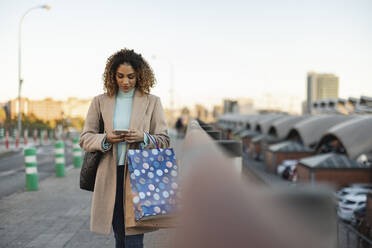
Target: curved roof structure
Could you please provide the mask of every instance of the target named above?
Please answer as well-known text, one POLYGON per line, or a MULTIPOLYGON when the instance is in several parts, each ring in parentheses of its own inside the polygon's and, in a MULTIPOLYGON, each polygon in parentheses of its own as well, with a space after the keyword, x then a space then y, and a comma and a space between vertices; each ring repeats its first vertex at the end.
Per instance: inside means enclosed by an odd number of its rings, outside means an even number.
POLYGON ((221 128, 228 129, 232 129, 246 127, 246 123, 247 123, 256 117, 256 115, 249 115, 231 114, 223 114, 225 115, 221 115, 218 119, 218 124, 221 128))
MULTIPOLYGON (((275 114, 271 114, 267 115, 264 115, 264 117, 257 120, 256 119, 255 125, 253 125, 254 130, 255 130, 263 134, 267 134, 270 126, 275 120, 285 117, 285 115, 275 114)), ((251 128, 252 130, 252 127, 251 128)))
POLYGON ((251 130, 255 130, 256 123, 260 120, 266 118, 267 118, 268 115, 264 114, 260 114, 262 115, 256 115, 251 118, 248 121, 247 119, 246 125, 247 129, 251 130))
POLYGON ((275 143, 280 141, 276 138, 272 136, 270 136, 266 134, 258 134, 257 136, 253 137, 251 141, 252 141, 252 143, 266 142, 266 143, 270 144, 275 143))
POLYGON ((241 123, 242 124, 241 127, 245 129, 250 129, 250 123, 251 121, 256 119, 260 115, 241 115, 240 119, 239 120, 241 123))
POLYGON ((225 114, 218 117, 219 122, 220 121, 235 121, 235 119, 237 119, 239 115, 237 114, 225 114))
POLYGON ((286 141, 282 142, 269 146, 269 150, 273 152, 309 152, 314 152, 313 150, 307 147, 301 145, 295 142, 289 141, 286 141))
POLYGON ((299 163, 309 168, 316 169, 361 169, 370 168, 370 166, 360 163, 357 162, 351 159, 344 155, 332 153, 327 153, 301 159, 299 163))
POLYGON ((223 129, 232 129, 234 127, 234 123, 236 123, 236 121, 235 121, 238 117, 238 115, 236 114, 225 114, 221 116, 219 116, 218 121, 218 126, 223 129))
POLYGON ((315 146, 327 130, 336 125, 349 120, 356 117, 351 115, 315 115, 306 119, 295 124, 288 134, 287 138, 292 135, 297 134, 301 139, 303 145, 308 146, 315 146))
POLYGON ((253 130, 245 130, 241 132, 240 132, 239 136, 242 138, 249 137, 253 137, 258 135, 260 134, 253 130))
POLYGON ((323 144, 335 138, 340 141, 343 146, 346 150, 347 155, 352 159, 357 159, 359 155, 372 152, 372 116, 359 116, 357 117, 332 127, 322 138, 317 147, 317 149, 323 144))
POLYGON ((284 139, 288 135, 291 128, 297 123, 311 116, 309 115, 303 115, 301 116, 286 116, 277 120, 274 121, 269 128, 269 132, 268 130, 269 135, 273 136, 280 139, 284 139))

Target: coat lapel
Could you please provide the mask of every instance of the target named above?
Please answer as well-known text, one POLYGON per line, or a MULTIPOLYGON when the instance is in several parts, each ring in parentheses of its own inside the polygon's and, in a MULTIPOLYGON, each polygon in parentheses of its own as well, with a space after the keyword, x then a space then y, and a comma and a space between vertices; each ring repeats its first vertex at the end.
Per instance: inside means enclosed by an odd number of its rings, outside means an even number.
POLYGON ((106 117, 105 120, 105 129, 107 132, 111 132, 113 129, 113 120, 115 107, 116 97, 107 97, 107 101, 105 101, 105 104, 104 109, 102 114, 106 117))
POLYGON ((146 94, 142 94, 139 90, 135 90, 132 107, 131 113, 130 124, 130 129, 138 129, 138 128, 143 120, 149 103, 148 95, 146 94))
MULTIPOLYGON (((103 118, 105 122, 105 132, 107 133, 111 133, 113 129, 113 120, 115 107, 116 97, 111 97, 105 96, 107 97, 104 102, 103 104, 103 108, 101 108, 103 118)), ((115 144, 113 147, 113 157, 116 158, 117 158, 117 147, 115 144)))

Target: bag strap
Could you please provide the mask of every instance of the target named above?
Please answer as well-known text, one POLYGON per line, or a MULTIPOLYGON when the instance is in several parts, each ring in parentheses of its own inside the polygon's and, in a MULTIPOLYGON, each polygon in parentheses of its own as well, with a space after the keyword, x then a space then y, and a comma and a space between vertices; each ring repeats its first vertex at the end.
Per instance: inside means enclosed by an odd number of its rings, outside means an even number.
POLYGON ((152 142, 156 147, 159 151, 160 150, 159 147, 159 146, 156 140, 153 136, 146 132, 145 133, 147 136, 152 142))

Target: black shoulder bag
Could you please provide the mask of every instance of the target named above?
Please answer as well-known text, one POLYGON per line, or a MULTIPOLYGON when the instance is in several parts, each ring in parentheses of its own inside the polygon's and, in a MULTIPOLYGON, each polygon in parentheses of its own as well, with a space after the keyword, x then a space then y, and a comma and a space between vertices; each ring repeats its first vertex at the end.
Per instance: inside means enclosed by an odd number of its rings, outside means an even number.
MULTIPOLYGON (((95 180, 98 167, 100 161, 102 156, 102 152, 100 151, 96 151, 94 152, 85 152, 80 173, 80 188, 84 190, 90 191, 94 191, 95 180)), ((99 127, 99 133, 104 133, 104 125, 102 117, 102 115, 100 112, 99 127)))

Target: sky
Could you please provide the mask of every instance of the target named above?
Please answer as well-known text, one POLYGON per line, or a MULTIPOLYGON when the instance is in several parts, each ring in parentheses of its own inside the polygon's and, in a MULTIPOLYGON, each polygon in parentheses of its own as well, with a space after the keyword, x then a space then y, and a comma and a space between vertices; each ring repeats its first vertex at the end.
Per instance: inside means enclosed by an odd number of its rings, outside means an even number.
POLYGON ((164 106, 168 108, 170 103, 171 67, 173 67, 173 76, 175 107, 187 106, 191 107, 195 104, 202 104, 208 107, 221 104, 223 98, 252 98, 256 107, 268 107, 300 112, 305 95, 306 72, 332 73, 338 76, 340 81, 340 97, 359 97, 363 95, 372 96, 372 0, 264 0, 258 1, 242 0, 218 1, 206 0, 202 1, 138 0, 134 1, 56 0, 0 0, 0 103, 18 97, 18 28, 21 17, 29 8, 49 3, 51 10, 35 9, 25 16, 22 28, 22 75, 24 79, 21 96, 31 99, 42 99, 49 97, 59 100, 65 100, 69 97, 90 98, 103 92, 102 75, 108 56, 125 47, 133 49, 144 56, 153 68, 158 82, 151 93, 160 96, 164 106))

